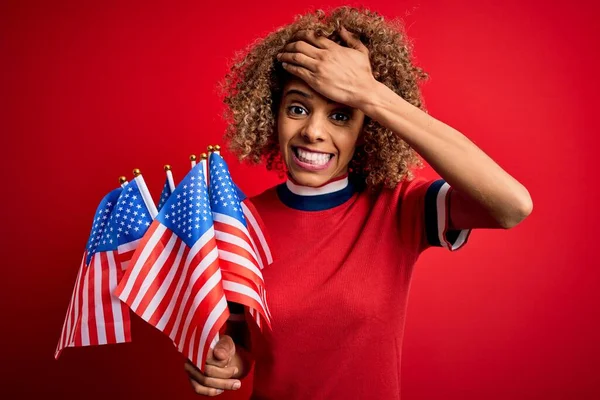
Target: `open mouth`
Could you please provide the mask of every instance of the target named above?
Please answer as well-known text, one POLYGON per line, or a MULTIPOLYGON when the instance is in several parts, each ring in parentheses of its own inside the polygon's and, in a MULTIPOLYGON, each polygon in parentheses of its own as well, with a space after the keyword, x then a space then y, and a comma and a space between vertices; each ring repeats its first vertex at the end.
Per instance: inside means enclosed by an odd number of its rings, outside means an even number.
POLYGON ((316 167, 325 167, 334 156, 334 154, 330 153, 310 151, 306 149, 292 146, 292 150, 297 160, 303 164, 307 164, 316 167))

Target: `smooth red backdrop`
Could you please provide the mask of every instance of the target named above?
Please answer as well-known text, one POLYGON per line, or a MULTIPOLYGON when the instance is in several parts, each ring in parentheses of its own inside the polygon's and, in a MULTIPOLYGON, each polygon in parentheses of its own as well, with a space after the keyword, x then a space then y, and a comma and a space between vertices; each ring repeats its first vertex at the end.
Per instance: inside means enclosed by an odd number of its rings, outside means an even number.
MULTIPOLYGON (((156 198, 164 180, 162 164, 171 163, 177 180, 189 169, 187 157, 221 141, 224 124, 216 88, 233 53, 305 11, 343 2, 189 2, 55 2, 5 1, 0 5, 0 94, 3 153, 1 211, 2 253, 1 398, 136 399, 195 399, 183 370, 183 359, 160 333, 135 318, 132 344, 66 349, 58 361, 52 359, 95 208, 102 196, 117 184, 118 176, 140 167, 156 198)), ((593 246, 598 215, 595 168, 598 146, 598 35, 595 22, 599 9, 590 2, 474 1, 405 1, 372 1, 364 4, 390 18, 402 17, 414 42, 416 60, 432 77, 423 87, 428 112, 467 135, 529 189, 535 204, 531 217, 512 231, 474 231, 467 247, 453 254, 438 249, 428 250, 418 262, 411 290, 403 358, 403 399, 600 399, 598 314, 600 273, 593 246)), ((234 178, 251 195, 279 182, 276 174, 240 165, 226 152, 234 178)), ((245 380, 240 394, 220 396, 224 399, 247 399, 252 382, 245 380)), ((388 357, 386 349, 373 347, 373 351, 388 357)))

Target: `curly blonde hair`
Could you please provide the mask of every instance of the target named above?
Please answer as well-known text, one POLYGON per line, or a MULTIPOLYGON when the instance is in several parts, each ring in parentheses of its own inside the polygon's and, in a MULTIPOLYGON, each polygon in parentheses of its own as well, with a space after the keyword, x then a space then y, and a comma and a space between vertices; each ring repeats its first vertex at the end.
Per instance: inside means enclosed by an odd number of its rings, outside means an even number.
MULTIPOLYGON (((225 134, 229 149, 242 161, 258 164, 265 160, 267 169, 284 172, 285 167, 282 161, 278 141, 276 118, 284 84, 292 76, 280 66, 276 56, 298 30, 309 29, 341 45, 345 45, 338 33, 338 27, 343 26, 348 30, 359 35, 360 39, 368 49, 373 76, 411 104, 425 111, 418 82, 427 79, 428 75, 412 62, 412 45, 407 38, 400 20, 385 21, 381 15, 368 9, 342 6, 327 13, 319 9, 314 12, 296 16, 293 23, 279 28, 264 38, 251 43, 244 52, 237 53, 221 85, 225 107, 224 118, 228 122, 225 134)), ((384 186, 392 188, 404 179, 413 180, 412 169, 424 167, 416 152, 393 132, 366 116, 362 129, 363 143, 358 146, 350 163, 350 174, 372 187, 384 186)))

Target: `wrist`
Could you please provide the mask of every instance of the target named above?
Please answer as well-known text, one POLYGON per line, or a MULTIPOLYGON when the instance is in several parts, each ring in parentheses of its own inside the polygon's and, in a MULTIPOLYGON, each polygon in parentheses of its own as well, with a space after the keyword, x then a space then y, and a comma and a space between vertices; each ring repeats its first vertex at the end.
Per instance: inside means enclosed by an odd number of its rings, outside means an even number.
POLYGON ((373 78, 373 81, 362 91, 360 101, 360 105, 359 107, 364 114, 368 117, 372 119, 376 119, 378 107, 380 107, 385 101, 385 96, 387 96, 390 89, 382 83, 378 81, 373 78))

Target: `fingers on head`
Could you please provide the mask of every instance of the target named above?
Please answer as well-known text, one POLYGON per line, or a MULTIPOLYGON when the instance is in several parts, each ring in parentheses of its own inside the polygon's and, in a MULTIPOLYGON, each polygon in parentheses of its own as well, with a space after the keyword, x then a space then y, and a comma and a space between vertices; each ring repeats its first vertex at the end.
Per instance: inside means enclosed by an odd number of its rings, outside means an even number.
POLYGON ((308 83, 310 81, 311 77, 306 69, 292 64, 286 63, 282 63, 282 67, 288 72, 308 83))
POLYGON ((308 43, 315 47, 323 49, 323 48, 327 48, 330 42, 329 39, 322 36, 317 36, 314 30, 300 30, 292 36, 292 41, 303 41, 308 43))
POLYGON ((354 48, 358 50, 365 51, 367 50, 367 48, 361 40, 359 35, 353 32, 348 31, 345 27, 341 26, 339 30, 340 34, 345 41, 354 48))
POLYGON ((283 50, 287 52, 307 52, 312 50, 310 44, 305 41, 301 40, 299 40, 289 43, 284 46, 283 50))

